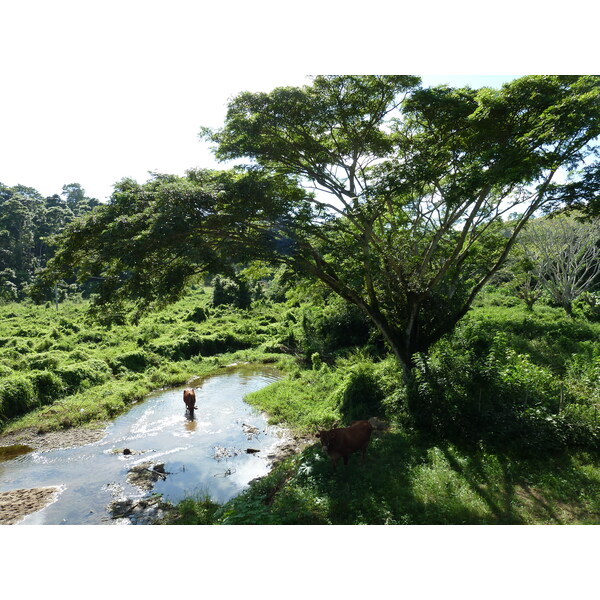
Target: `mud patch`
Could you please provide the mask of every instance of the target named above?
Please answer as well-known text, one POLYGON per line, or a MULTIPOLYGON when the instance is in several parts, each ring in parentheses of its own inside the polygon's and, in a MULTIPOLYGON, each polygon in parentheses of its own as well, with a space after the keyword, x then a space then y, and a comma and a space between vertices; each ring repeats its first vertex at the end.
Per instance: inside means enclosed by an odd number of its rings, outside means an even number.
POLYGON ((266 456, 272 466, 273 466, 293 455, 300 453, 308 446, 315 443, 315 439, 312 437, 303 437, 295 436, 288 432, 285 432, 280 441, 266 456))
POLYGON ((11 460, 17 457, 28 453, 34 451, 34 448, 30 446, 21 444, 17 444, 10 446, 0 446, 0 462, 5 461, 11 460))

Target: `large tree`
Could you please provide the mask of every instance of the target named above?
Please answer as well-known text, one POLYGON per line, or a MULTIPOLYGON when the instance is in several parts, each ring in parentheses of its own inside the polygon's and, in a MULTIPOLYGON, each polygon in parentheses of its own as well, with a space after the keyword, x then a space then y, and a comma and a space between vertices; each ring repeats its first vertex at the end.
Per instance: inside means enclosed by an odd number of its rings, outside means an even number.
POLYGON ((144 185, 127 178, 117 183, 110 201, 69 224, 55 240, 57 252, 37 281, 37 288, 42 289, 58 279, 71 276, 74 269, 80 282, 94 280, 96 293, 92 312, 106 320, 120 319, 134 307, 134 316, 176 300, 185 292, 187 284, 196 277, 208 273, 233 275, 233 265, 254 259, 269 260, 279 253, 291 253, 292 240, 280 240, 280 232, 309 220, 301 215, 308 212, 303 191, 286 178, 269 176, 256 172, 193 170, 182 177, 155 173, 144 185))
POLYGON ((415 353, 427 350, 466 313, 478 292, 502 265, 521 229, 536 211, 560 197, 563 189, 556 175, 565 171, 573 174, 594 152, 594 143, 600 133, 600 77, 583 76, 534 76, 521 78, 503 86, 501 90, 439 87, 421 90, 413 77, 317 77, 310 87, 277 89, 270 93, 243 93, 231 101, 223 129, 206 133, 216 144, 216 155, 223 159, 249 157, 261 168, 296 177, 301 184, 320 191, 311 201, 321 216, 317 235, 301 239, 299 253, 287 260, 317 278, 368 314, 408 372, 415 353), (520 209, 520 216, 509 227, 502 224, 502 216, 520 209))
POLYGON ((217 158, 250 160, 245 173, 192 173, 184 178, 158 178, 141 187, 130 183, 117 189, 110 205, 71 229, 53 266, 54 272, 75 265, 82 275, 106 278, 100 301, 109 304, 113 299, 136 298, 140 304, 181 291, 184 281, 203 268, 222 266, 227 259, 265 258, 316 278, 365 312, 382 333, 408 375, 416 352, 424 352, 466 313, 476 295, 504 262, 520 231, 536 211, 568 192, 556 177, 576 170, 588 161, 600 131, 600 78, 589 76, 534 76, 517 79, 498 90, 439 87, 422 89, 418 78, 406 76, 323 76, 300 88, 278 88, 269 93, 242 93, 230 102, 224 126, 218 130, 202 132, 214 142, 217 158), (502 216, 517 211, 519 215, 506 224, 502 216))

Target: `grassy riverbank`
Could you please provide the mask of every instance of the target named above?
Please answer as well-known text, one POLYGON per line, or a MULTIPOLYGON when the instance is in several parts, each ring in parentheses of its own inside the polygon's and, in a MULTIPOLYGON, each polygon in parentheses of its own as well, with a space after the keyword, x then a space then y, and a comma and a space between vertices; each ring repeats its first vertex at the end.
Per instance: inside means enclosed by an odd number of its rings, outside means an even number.
POLYGON ((11 304, 0 306, 0 431, 9 432, 33 427, 41 432, 90 425, 115 417, 152 390, 183 384, 191 378, 207 375, 232 362, 285 362, 285 356, 272 351, 278 349, 278 331, 272 309, 259 307, 241 313, 225 308, 209 308, 210 289, 197 288, 184 299, 173 306, 144 318, 138 324, 107 327, 86 320, 86 302, 60 304, 58 313, 51 305, 11 304))
POLYGON ((600 461, 596 406, 599 390, 600 324, 568 318, 556 308, 544 306, 532 313, 492 295, 479 303, 450 338, 437 346, 421 366, 421 398, 436 404, 433 413, 436 418, 428 432, 413 427, 406 403, 406 391, 393 358, 363 349, 330 354, 325 362, 314 354, 312 363, 289 370, 287 378, 249 396, 248 401, 270 414, 272 422, 288 425, 300 435, 314 434, 317 429, 375 415, 388 419, 391 429, 373 438, 364 467, 357 456, 353 456, 348 467, 335 471, 317 443, 281 464, 242 495, 219 507, 208 498, 189 498, 178 506, 180 516, 173 523, 194 524, 600 524, 600 461))
MULTIPOLYGON (((221 506, 216 505, 207 498, 189 498, 178 506, 180 517, 171 522, 181 524, 590 524, 600 523, 600 462, 596 452, 562 449, 544 453, 491 449, 483 444, 459 444, 408 427, 401 419, 392 423, 391 430, 375 435, 370 445, 366 464, 362 465, 358 455, 353 455, 347 468, 340 464, 336 473, 316 442, 302 453, 281 463, 266 477, 254 484, 242 495, 221 506)), ((249 401, 274 415, 273 421, 295 426, 298 433, 312 432, 319 421, 326 423, 339 417, 340 399, 352 380, 352 366, 348 360, 336 370, 301 372, 251 395, 249 401)), ((373 367, 374 376, 383 374, 389 365, 385 361, 373 367)), ((358 363, 353 367, 364 376, 365 365, 358 363)))
POLYGON ((600 468, 596 456, 586 453, 563 453, 557 456, 525 458, 487 452, 481 449, 464 449, 447 442, 435 441, 414 432, 393 431, 373 440, 365 466, 354 456, 348 466, 333 474, 330 463, 315 445, 302 454, 286 461, 240 496, 221 507, 204 498, 190 498, 178 505, 180 517, 172 522, 180 524, 520 524, 598 524, 600 512, 600 468))

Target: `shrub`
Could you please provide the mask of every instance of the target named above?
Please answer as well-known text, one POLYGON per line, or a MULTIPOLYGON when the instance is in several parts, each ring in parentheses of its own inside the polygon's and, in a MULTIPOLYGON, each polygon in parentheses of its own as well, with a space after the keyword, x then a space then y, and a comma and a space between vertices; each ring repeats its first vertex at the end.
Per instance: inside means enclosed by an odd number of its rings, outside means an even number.
POLYGON ((103 341, 105 337, 105 333, 100 330, 96 329, 90 329, 79 333, 77 336, 77 342, 84 344, 97 344, 103 341))
POLYGON ((178 515, 173 524, 186 525, 207 525, 215 523, 215 515, 220 507, 218 503, 214 502, 207 493, 203 497, 199 496, 196 498, 189 497, 182 500, 177 506, 178 515))
POLYGON ((6 377, 0 381, 0 418, 4 420, 20 415, 29 410, 35 406, 35 392, 34 387, 30 378, 20 374, 16 374, 11 376, 6 377))
POLYGON ((171 342, 157 342, 150 344, 150 349, 157 354, 175 360, 188 359, 194 356, 212 356, 226 352, 230 352, 250 348, 253 344, 241 337, 228 333, 223 333, 215 334, 211 336, 201 335, 197 333, 190 333, 190 334, 182 336, 171 342))
POLYGON ((143 372, 150 366, 158 363, 157 358, 146 352, 141 350, 137 350, 119 355, 112 359, 111 364, 113 371, 117 372, 124 369, 136 372, 143 372))
POLYGON ((340 410, 347 424, 354 420, 360 420, 383 414, 381 403, 384 395, 375 375, 375 369, 373 363, 359 363, 352 369, 339 389, 340 399, 340 410))
POLYGON ((300 348, 308 359, 315 351, 324 356, 330 355, 341 349, 365 345, 373 340, 378 341, 378 337, 368 319, 359 308, 339 298, 331 298, 324 307, 317 306, 304 309, 300 323, 301 333, 299 342, 300 348))
POLYGON ((60 397, 65 392, 65 386, 61 378, 57 375, 49 371, 40 371, 36 372, 33 372, 30 376, 38 401, 42 404, 47 404, 60 397))
POLYGON ((111 374, 111 370, 107 363, 101 360, 94 359, 65 366, 57 370, 57 374, 61 377, 65 384, 67 393, 73 393, 87 387, 100 384, 108 380, 111 374))
POLYGON ((584 292, 573 302, 573 310, 575 314, 580 315, 589 320, 595 322, 600 322, 600 292, 584 292))
POLYGON ((9 367, 3 364, 0 364, 0 378, 11 374, 15 371, 9 367))
POLYGON ((528 356, 520 354, 509 348, 505 334, 497 334, 486 357, 477 356, 472 350, 454 346, 451 340, 444 340, 433 349, 429 356, 417 356, 414 372, 414 388, 411 395, 413 416, 419 425, 427 427, 440 434, 456 440, 483 441, 493 446, 510 446, 521 449, 548 451, 571 446, 586 445, 597 446, 598 430, 591 422, 586 423, 572 412, 561 413, 561 400, 567 404, 573 398, 564 396, 561 382, 549 370, 533 364, 528 356))
POLYGON ((311 355, 311 360, 312 368, 315 370, 319 370, 323 364, 319 353, 317 352, 316 352, 311 355))
POLYGON ((251 304, 251 294, 248 285, 243 279, 235 280, 218 275, 215 278, 213 284, 214 287, 213 292, 212 305, 215 307, 223 305, 230 305, 244 309, 249 308, 251 304))
POLYGON ((197 323, 201 323, 207 320, 208 317, 206 311, 201 307, 196 307, 187 315, 186 320, 191 321, 197 323))
POLYGON ((38 370, 56 370, 61 361, 64 360, 64 354, 60 352, 44 352, 25 357, 24 362, 29 369, 38 370))

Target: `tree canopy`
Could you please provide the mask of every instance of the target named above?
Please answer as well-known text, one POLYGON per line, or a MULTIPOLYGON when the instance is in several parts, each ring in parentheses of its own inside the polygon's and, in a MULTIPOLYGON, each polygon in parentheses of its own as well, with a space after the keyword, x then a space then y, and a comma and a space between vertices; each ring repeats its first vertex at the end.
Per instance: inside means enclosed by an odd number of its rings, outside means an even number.
POLYGON ((278 88, 268 93, 241 93, 230 102, 223 128, 212 131, 204 129, 201 135, 213 141, 218 159, 248 159, 249 165, 231 172, 192 171, 184 177, 158 176, 143 186, 127 180, 117 186, 110 203, 71 227, 60 240, 60 249, 48 273, 48 278, 75 265, 81 278, 95 276, 104 278, 99 304, 109 305, 133 298, 141 307, 177 296, 191 277, 204 270, 223 270, 228 263, 256 258, 289 265, 296 271, 318 279, 340 296, 359 307, 376 325, 407 372, 412 368, 414 353, 424 352, 465 314, 479 291, 502 265, 526 222, 540 209, 565 199, 578 184, 591 200, 597 191, 592 174, 600 123, 600 78, 595 76, 527 76, 504 85, 500 90, 420 86, 420 78, 408 76, 319 76, 309 86, 278 88), (504 215, 517 212, 517 217, 505 222, 504 215))

